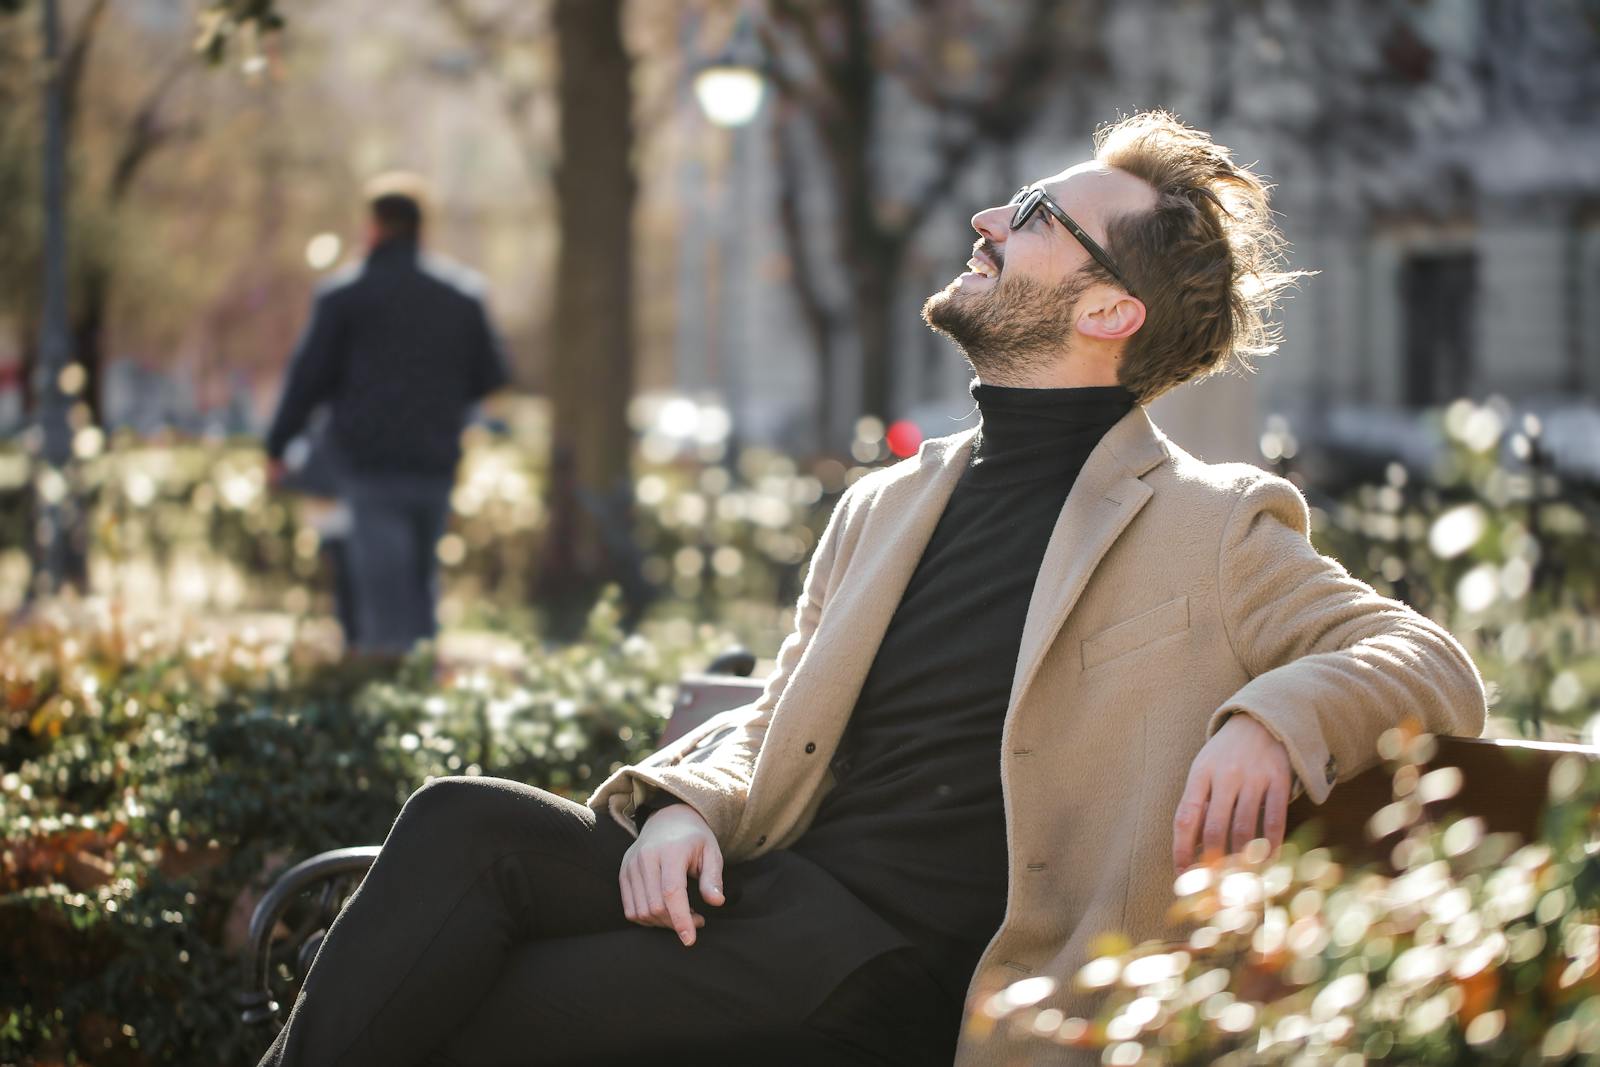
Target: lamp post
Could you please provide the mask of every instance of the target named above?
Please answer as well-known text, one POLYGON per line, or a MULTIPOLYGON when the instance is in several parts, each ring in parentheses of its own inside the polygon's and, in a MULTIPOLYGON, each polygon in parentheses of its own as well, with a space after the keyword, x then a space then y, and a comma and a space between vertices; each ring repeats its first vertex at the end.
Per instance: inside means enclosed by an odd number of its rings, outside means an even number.
POLYGON ((741 225, 747 215, 746 139, 737 132, 756 118, 765 95, 764 59, 748 11, 741 11, 724 51, 696 71, 692 80, 693 93, 708 122, 727 132, 729 155, 717 152, 721 182, 714 182, 711 263, 707 292, 711 295, 709 348, 715 361, 726 338, 734 358, 726 360, 727 404, 731 416, 724 459, 730 470, 736 466, 739 449, 744 376, 741 360, 749 355, 741 317, 745 302, 725 299, 727 289, 748 284, 747 229, 741 225))
POLYGON ((72 434, 68 419, 71 352, 66 303, 65 130, 59 14, 56 0, 42 0, 40 9, 47 76, 44 80, 45 131, 43 160, 44 272, 38 358, 34 373, 36 444, 41 450, 43 469, 35 478, 36 520, 34 538, 36 568, 31 593, 57 593, 67 578, 72 552, 71 538, 74 528, 80 528, 68 464, 72 455, 72 434))

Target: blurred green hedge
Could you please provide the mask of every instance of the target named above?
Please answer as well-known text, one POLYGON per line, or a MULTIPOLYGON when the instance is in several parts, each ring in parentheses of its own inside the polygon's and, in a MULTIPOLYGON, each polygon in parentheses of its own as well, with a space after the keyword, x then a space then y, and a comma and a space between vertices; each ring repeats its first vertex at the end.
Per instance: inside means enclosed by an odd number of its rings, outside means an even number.
MULTIPOLYGON (((331 569, 322 548, 331 502, 266 487, 264 460, 255 442, 188 439, 149 444, 121 435, 69 471, 73 493, 89 514, 91 593, 116 600, 192 612, 251 611, 329 614, 333 611, 331 569)), ((869 469, 824 460, 804 471, 792 458, 753 446, 725 465, 692 456, 637 459, 629 540, 644 588, 656 599, 651 614, 732 625, 750 646, 770 656, 786 632, 802 568, 845 483, 869 469)), ((536 451, 477 428, 467 433, 447 533, 437 548, 442 567, 440 616, 445 625, 530 631, 542 628, 532 589, 547 530, 546 472, 536 451)), ((31 494, 64 492, 68 482, 16 449, 0 449, 0 535, 0 578, 0 611, 19 606, 33 576, 27 551, 31 494)))
POLYGON ((1538 420, 1528 415, 1513 425, 1504 403, 1460 401, 1424 417, 1442 447, 1433 470, 1417 473, 1390 462, 1380 483, 1361 485, 1330 500, 1313 493, 1313 539, 1322 551, 1385 594, 1398 597, 1446 626, 1473 656, 1488 683, 1492 713, 1530 737, 1600 743, 1591 722, 1600 704, 1600 486, 1556 475, 1538 420))
POLYGON ((251 1063, 261 1052, 261 1033, 243 1033, 230 995, 237 986, 244 910, 270 870, 327 848, 382 841, 407 796, 432 776, 488 773, 538 785, 580 801, 609 773, 653 750, 683 672, 702 667, 729 639, 703 626, 675 644, 620 631, 615 593, 595 607, 583 642, 559 649, 527 647, 521 664, 440 673, 426 646, 399 666, 331 664, 311 646, 123 628, 114 619, 44 618, 0 634, 0 941, 8 964, 0 970, 0 1063, 251 1063))
POLYGON ((1593 1063, 1600 1059, 1600 865, 1595 844, 1600 775, 1570 754, 1555 764, 1543 840, 1523 843, 1512 834, 1486 833, 1481 818, 1427 818, 1425 804, 1447 805, 1463 783, 1458 768, 1425 769, 1434 743, 1429 735, 1392 729, 1379 744, 1393 775, 1395 803, 1373 817, 1385 831, 1403 831, 1393 853, 1399 874, 1343 864, 1325 848, 1307 848, 1301 831, 1271 858, 1264 839, 1217 864, 1194 868, 1177 878, 1173 917, 1194 925, 1187 942, 1133 945, 1114 935, 1101 937, 1092 959, 1074 975, 1041 975, 1014 983, 978 1005, 968 1025, 981 1040, 1004 1030, 1044 1054, 1062 1047, 1098 1050, 1108 1065, 1268 1065, 1394 1063, 1423 1067, 1593 1063), (1049 1001, 1065 986, 1102 993, 1094 1018, 1069 1017, 1049 1001))
MULTIPOLYGON (((381 841, 405 797, 431 775, 499 774, 581 798, 612 768, 652 750, 678 678, 738 638, 767 653, 788 629, 798 576, 839 491, 867 467, 800 467, 781 456, 749 451, 730 467, 685 460, 641 467, 636 534, 647 579, 668 595, 637 636, 622 634, 615 595, 600 603, 580 644, 543 648, 526 611, 525 578, 543 528, 536 465, 506 444, 481 436, 470 442, 445 546, 447 593, 522 642, 521 663, 442 674, 426 648, 399 668, 333 663, 312 637, 276 642, 97 617, 43 615, 0 634, 0 942, 18 966, 0 970, 0 1062, 249 1062, 260 1050, 239 1033, 231 1003, 241 902, 269 868, 329 847, 381 841)), ((1328 498, 1311 487, 1313 541, 1359 576, 1441 621, 1460 638, 1490 681, 1492 710, 1534 735, 1592 738, 1600 676, 1600 512, 1593 487, 1562 482, 1543 460, 1536 425, 1506 426, 1493 406, 1461 402, 1437 416, 1446 459, 1427 475, 1390 464, 1382 481, 1328 498)), ((253 449, 194 444, 154 450, 111 449, 80 474, 93 483, 97 580, 112 602, 175 604, 172 619, 227 617, 235 608, 316 609, 302 588, 320 577, 316 538, 301 501, 265 493, 253 449)), ((1568 968, 1596 926, 1588 815, 1600 802, 1583 784, 1544 845, 1514 853, 1504 841, 1452 868, 1440 894, 1462 888, 1480 904, 1493 866, 1521 869, 1537 885, 1543 943, 1499 967, 1503 1044, 1454 997, 1444 1042, 1391 1035, 1405 1062, 1449 1063, 1449 1056, 1525 1047, 1537 1025, 1537 1041, 1587 1048, 1594 1008, 1531 997, 1523 964, 1568 968)), ((1288 872, 1334 911, 1382 887, 1309 851, 1288 872)), ((1163 1040, 1237 1052, 1277 1001, 1255 998, 1251 1022, 1237 1031, 1175 1012, 1192 1031, 1161 1031, 1163 1040)), ((1349 958, 1382 956, 1371 943, 1388 937, 1390 954, 1366 972, 1369 994, 1402 951, 1394 933, 1364 933, 1362 945, 1327 959, 1294 996, 1344 978, 1349 958)), ((1241 977, 1237 959, 1192 954, 1207 984, 1241 977)), ((1534 944, 1526 916, 1507 916, 1501 933, 1534 944)), ((1456 860, 1443 837, 1414 853, 1456 860)), ((15 553, 0 556, 0 585, 19 571, 15 553)), ((0 503, 0 526, 16 515, 0 503)))

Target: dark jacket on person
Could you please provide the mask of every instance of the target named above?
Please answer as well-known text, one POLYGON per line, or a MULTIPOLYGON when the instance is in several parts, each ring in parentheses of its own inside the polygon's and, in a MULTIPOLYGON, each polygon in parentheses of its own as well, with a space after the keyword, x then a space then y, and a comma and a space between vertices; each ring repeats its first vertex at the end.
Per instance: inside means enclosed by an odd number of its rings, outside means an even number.
POLYGON ((354 476, 452 475, 460 456, 460 434, 472 404, 507 382, 506 360, 486 314, 480 277, 465 268, 419 252, 416 241, 392 239, 376 245, 363 263, 339 272, 320 285, 309 322, 298 343, 266 442, 268 454, 278 459, 321 402, 332 404, 332 437, 345 468, 354 476))

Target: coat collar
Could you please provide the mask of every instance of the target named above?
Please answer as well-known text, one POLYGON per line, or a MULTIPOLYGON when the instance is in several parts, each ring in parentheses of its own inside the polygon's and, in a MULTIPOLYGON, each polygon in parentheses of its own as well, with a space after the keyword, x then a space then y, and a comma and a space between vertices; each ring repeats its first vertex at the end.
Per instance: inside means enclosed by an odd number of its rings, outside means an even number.
MULTIPOLYGON (((1046 547, 1027 610, 1010 699, 1013 709, 1024 696, 1048 650, 1102 558, 1154 493, 1141 477, 1167 458, 1166 437, 1150 419, 1144 405, 1136 405, 1104 434, 1084 463, 1061 510, 1046 547)), ((840 613, 858 622, 857 634, 870 635, 869 649, 875 652, 966 463, 979 428, 975 426, 959 433, 926 441, 901 477, 892 478, 878 497, 860 543, 863 550, 881 557, 867 571, 876 575, 870 592, 863 590, 852 611, 840 613)))
MULTIPOLYGON (((884 471, 885 480, 875 493, 851 552, 851 570, 871 581, 842 581, 830 594, 829 613, 851 635, 826 663, 806 664, 824 674, 848 716, 902 598, 965 467, 978 426, 925 442, 917 455, 884 471)), ((1015 708, 1097 565, 1153 492, 1140 478, 1165 458, 1164 436, 1139 405, 1112 425, 1086 459, 1053 527, 1030 599, 1011 690, 1010 706, 1015 708)))

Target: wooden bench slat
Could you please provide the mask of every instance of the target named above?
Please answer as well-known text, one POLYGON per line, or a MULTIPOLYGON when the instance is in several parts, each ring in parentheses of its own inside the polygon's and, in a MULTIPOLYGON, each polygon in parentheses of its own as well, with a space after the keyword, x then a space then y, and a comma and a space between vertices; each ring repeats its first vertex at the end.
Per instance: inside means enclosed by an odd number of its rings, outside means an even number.
MULTIPOLYGON (((1422 770, 1456 767, 1462 771, 1463 785, 1457 796, 1429 805, 1429 814, 1436 817, 1451 812, 1483 818, 1487 832, 1514 832, 1527 842, 1541 837, 1551 769, 1562 756, 1570 753, 1591 762, 1600 759, 1600 748, 1562 743, 1437 736, 1437 754, 1422 770)), ((1395 874, 1390 857, 1398 835, 1374 843, 1367 836, 1367 825, 1374 813, 1394 800, 1391 776, 1382 762, 1337 785, 1320 808, 1303 794, 1288 806, 1289 832, 1314 819, 1322 826, 1321 843, 1342 851, 1347 860, 1376 862, 1395 874)))

